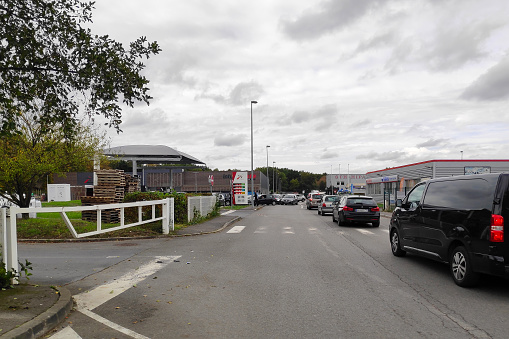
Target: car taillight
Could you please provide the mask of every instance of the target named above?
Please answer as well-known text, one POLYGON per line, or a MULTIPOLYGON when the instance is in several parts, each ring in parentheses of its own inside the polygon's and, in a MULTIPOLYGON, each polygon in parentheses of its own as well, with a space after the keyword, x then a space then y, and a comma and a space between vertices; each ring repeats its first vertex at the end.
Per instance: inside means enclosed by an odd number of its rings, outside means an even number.
POLYGON ((380 210, 378 206, 370 209, 372 213, 373 212, 379 212, 380 210))
POLYGON ((491 219, 490 241, 495 242, 504 242, 504 220, 503 216, 499 215, 492 214, 491 219))
POLYGON ((322 207, 326 207, 326 204, 324 203, 323 202, 322 207))
POLYGON ((345 205, 343 208, 343 211, 353 211, 353 208, 345 205))

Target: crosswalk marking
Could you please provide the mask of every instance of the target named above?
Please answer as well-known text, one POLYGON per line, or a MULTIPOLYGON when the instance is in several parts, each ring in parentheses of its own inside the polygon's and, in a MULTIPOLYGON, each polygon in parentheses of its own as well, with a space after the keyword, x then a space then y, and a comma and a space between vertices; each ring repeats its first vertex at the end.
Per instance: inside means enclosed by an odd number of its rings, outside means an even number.
POLYGON ((235 226, 226 233, 238 233, 242 232, 245 227, 246 226, 235 226))
POLYGON ((355 229, 359 232, 363 234, 370 235, 374 235, 374 233, 368 230, 362 229, 355 229))
POLYGON ((281 233, 286 234, 295 234, 295 232, 294 232, 292 227, 284 227, 283 232, 281 233))

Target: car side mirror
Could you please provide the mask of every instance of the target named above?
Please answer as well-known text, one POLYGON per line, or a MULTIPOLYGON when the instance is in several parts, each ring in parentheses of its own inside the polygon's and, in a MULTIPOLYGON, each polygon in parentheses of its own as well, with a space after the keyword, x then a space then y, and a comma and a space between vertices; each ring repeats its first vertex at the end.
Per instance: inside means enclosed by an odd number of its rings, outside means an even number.
POLYGON ((396 202, 396 207, 401 207, 403 206, 402 199, 397 199, 396 202))

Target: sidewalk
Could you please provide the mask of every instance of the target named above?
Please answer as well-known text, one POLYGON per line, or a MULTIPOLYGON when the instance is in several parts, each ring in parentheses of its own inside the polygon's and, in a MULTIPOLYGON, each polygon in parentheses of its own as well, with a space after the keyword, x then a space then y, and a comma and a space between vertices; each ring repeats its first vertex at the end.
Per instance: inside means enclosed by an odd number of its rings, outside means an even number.
MULTIPOLYGON (((59 287, 41 286, 25 284, 20 284, 13 289, 0 291, 0 338, 36 338, 40 337, 55 327, 65 319, 73 307, 73 301, 72 296, 68 289, 64 287, 59 287)), ((231 214, 225 214, 198 224, 189 226, 176 232, 172 237, 178 237, 208 234, 219 232, 236 221, 242 218, 231 214)))

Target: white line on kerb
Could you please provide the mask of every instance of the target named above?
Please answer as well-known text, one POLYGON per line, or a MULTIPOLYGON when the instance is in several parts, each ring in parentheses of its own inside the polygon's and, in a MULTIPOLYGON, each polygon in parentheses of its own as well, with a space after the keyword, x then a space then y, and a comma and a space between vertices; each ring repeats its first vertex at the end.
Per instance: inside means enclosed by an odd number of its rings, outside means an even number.
POLYGON ((91 290, 74 296, 78 311, 118 331, 137 339, 145 339, 146 337, 112 322, 92 312, 92 310, 124 292, 146 278, 182 256, 156 256, 153 261, 127 273, 116 280, 111 281, 105 284, 98 286, 91 290))

